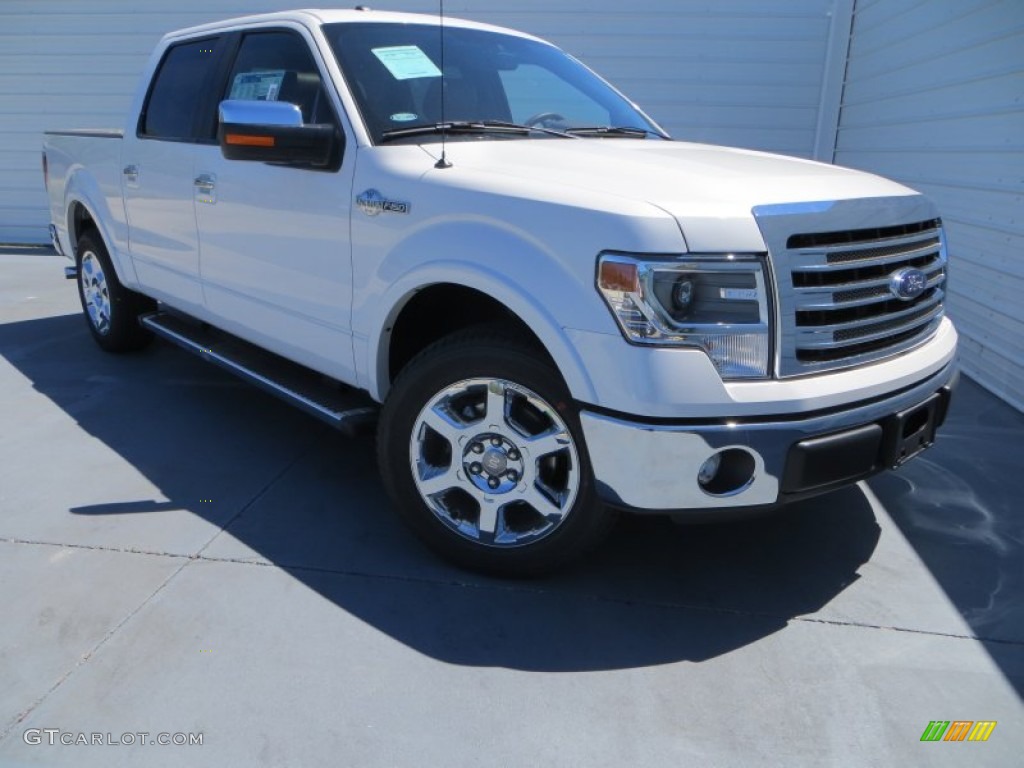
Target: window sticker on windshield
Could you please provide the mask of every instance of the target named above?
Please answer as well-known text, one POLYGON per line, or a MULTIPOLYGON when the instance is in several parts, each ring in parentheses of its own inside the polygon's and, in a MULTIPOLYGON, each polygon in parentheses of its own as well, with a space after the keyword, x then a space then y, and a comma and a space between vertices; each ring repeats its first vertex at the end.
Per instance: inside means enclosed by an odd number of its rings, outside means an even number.
POLYGON ((235 76, 228 98, 234 100, 245 100, 276 101, 279 95, 282 82, 285 76, 285 70, 269 71, 241 73, 235 76))
POLYGON ((371 49, 374 54, 388 70, 396 80, 403 80, 434 77, 440 77, 442 73, 430 58, 417 45, 405 45, 371 49))
POLYGON ((408 122, 415 121, 418 117, 418 115, 411 113, 398 113, 390 115, 390 120, 393 122, 408 122))

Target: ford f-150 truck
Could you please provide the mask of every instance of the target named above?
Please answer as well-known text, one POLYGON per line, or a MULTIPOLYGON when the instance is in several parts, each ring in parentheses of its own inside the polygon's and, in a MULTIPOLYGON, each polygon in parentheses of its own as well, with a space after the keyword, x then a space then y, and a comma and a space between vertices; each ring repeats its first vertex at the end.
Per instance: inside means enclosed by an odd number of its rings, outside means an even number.
POLYGON ((400 515, 437 552, 466 567, 506 574, 532 574, 553 568, 598 543, 618 510, 715 519, 835 489, 904 462, 932 444, 956 379, 956 332, 944 312, 947 258, 943 227, 933 203, 911 189, 875 176, 800 159, 673 140, 629 99, 559 48, 526 34, 465 21, 355 9, 277 13, 225 21, 168 34, 154 51, 122 131, 50 131, 43 157, 56 249, 71 257, 89 330, 101 347, 114 353, 138 348, 155 334, 173 341, 345 429, 376 421, 379 468, 400 515))

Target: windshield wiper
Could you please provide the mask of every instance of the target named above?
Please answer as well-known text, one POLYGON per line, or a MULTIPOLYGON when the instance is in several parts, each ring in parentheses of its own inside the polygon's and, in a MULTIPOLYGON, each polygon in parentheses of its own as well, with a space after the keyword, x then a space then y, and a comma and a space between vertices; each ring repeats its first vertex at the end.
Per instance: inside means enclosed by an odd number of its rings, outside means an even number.
POLYGON ((578 136, 602 136, 632 138, 645 138, 650 135, 662 139, 670 139, 667 135, 643 128, 624 126, 585 126, 581 127, 566 128, 565 133, 578 136))
POLYGON ((449 133, 453 134, 476 133, 491 133, 511 135, 528 135, 535 132, 567 138, 575 138, 568 132, 537 126, 522 125, 510 122, 493 120, 481 120, 479 121, 451 121, 443 123, 424 124, 387 130, 381 133, 381 142, 385 142, 418 135, 449 133))

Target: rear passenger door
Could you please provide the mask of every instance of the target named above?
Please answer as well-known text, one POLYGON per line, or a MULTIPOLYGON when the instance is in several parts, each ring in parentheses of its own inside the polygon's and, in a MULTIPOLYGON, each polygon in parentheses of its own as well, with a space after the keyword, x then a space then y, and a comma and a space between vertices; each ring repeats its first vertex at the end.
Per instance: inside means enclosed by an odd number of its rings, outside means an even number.
POLYGON ((169 46, 155 73, 134 131, 127 131, 122 143, 122 186, 129 229, 130 251, 139 280, 145 292, 186 311, 202 312, 203 299, 199 276, 199 249, 193 201, 195 180, 194 171, 197 147, 215 145, 209 93, 216 83, 218 66, 225 49, 223 37, 210 37, 169 46))
MULTIPOLYGON (((207 193, 195 197, 201 254, 200 265, 208 313, 218 325, 255 343, 341 380, 355 381, 350 327, 351 267, 349 228, 355 143, 348 136, 339 167, 325 170, 225 159, 217 147, 200 147, 195 176, 207 183, 207 193)), ((344 140, 348 128, 340 121, 333 90, 311 41, 298 29, 253 30, 242 35, 220 94, 220 99, 286 101, 299 105, 305 123, 332 124, 344 140)))

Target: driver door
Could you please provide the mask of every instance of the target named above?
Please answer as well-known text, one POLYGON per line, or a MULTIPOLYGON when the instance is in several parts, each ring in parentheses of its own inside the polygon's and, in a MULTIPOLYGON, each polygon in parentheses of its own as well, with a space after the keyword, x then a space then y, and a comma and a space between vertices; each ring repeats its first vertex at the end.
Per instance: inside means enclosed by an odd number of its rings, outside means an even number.
MULTIPOLYGON (((350 320, 352 282, 349 222, 354 153, 343 153, 339 168, 324 170, 224 159, 218 146, 202 147, 196 159, 196 189, 195 206, 200 252, 200 272, 208 315, 225 330, 342 381, 355 381, 350 320)), ((301 107, 304 123, 333 124, 342 136, 344 131, 330 98, 330 83, 323 75, 306 38, 295 29, 273 29, 243 34, 222 99, 288 101, 301 107)))

